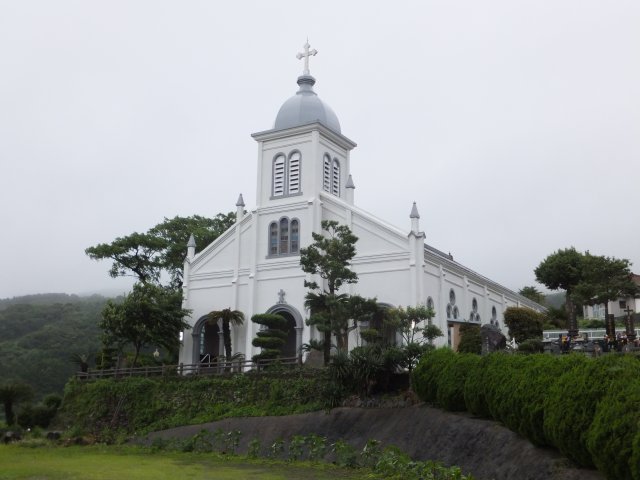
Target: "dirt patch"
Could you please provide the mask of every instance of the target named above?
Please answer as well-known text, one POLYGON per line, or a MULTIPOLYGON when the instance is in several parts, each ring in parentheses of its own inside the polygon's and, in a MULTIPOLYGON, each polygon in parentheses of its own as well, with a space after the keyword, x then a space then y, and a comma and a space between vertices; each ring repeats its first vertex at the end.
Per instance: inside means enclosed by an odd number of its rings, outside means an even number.
POLYGON ((383 445, 395 445, 416 460, 436 460, 448 465, 457 465, 480 480, 604 480, 603 476, 594 470, 578 469, 555 450, 534 447, 531 443, 496 422, 471 417, 464 414, 455 414, 420 405, 404 408, 338 408, 330 411, 278 417, 251 417, 227 419, 206 424, 187 426, 151 433, 143 441, 150 442, 155 438, 189 438, 204 429, 212 431, 219 429, 225 431, 238 430, 242 432, 240 452, 245 452, 247 443, 254 438, 259 438, 263 446, 269 445, 279 438, 288 439, 295 435, 315 434, 327 437, 331 443, 341 438, 357 448, 362 448, 368 439, 380 440, 383 445))

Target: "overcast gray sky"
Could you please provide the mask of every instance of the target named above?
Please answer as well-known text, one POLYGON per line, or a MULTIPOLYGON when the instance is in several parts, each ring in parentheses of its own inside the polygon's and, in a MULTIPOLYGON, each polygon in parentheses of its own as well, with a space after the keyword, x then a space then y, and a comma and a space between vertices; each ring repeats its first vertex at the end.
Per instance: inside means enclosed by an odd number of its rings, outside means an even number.
POLYGON ((46 292, 80 293, 128 288, 130 282, 108 278, 109 263, 92 261, 83 253, 86 247, 151 227, 166 217, 234 211, 238 193, 243 193, 248 209, 255 205, 257 146, 249 134, 271 128, 280 105, 294 93, 302 65, 295 57, 307 38, 320 53, 310 61, 318 95, 337 112, 344 134, 359 144, 351 156, 357 205, 407 231, 412 201, 416 200, 429 245, 452 253, 457 261, 515 290, 534 283, 533 269, 549 253, 568 246, 631 260, 640 273, 640 54, 640 2, 619 0, 371 1, 96 1, 2 0, 0 10, 0 298, 46 292))

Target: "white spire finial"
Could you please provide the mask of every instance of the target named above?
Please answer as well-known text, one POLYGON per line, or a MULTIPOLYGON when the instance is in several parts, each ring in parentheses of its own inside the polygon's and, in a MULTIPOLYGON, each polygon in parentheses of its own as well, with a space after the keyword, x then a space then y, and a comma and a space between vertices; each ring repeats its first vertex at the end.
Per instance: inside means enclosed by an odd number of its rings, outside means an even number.
POLYGON ((296 56, 298 60, 304 58, 304 64, 303 75, 310 75, 309 64, 309 57, 317 55, 317 49, 311 49, 310 51, 310 46, 307 38, 307 41, 303 47, 304 49, 304 53, 298 53, 296 56))

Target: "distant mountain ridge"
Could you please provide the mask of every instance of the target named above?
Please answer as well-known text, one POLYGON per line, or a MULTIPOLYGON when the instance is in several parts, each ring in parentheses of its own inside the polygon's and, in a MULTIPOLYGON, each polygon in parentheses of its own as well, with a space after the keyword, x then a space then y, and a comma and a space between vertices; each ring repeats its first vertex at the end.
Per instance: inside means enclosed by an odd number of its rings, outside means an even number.
POLYGON ((8 298, 0 299, 0 310, 4 309, 10 305, 23 304, 38 305, 42 305, 60 303, 73 303, 87 301, 92 301, 106 298, 105 296, 96 294, 84 296, 74 294, 58 293, 45 293, 41 294, 33 294, 8 298))

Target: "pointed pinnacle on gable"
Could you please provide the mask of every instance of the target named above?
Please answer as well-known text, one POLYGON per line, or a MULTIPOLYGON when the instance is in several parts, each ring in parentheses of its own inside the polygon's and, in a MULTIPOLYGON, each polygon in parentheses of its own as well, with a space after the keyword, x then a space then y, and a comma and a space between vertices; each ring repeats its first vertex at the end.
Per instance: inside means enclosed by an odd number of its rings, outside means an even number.
POLYGON ((410 218, 420 218, 420 216, 417 209, 416 203, 414 200, 410 215, 410 218))
POLYGON ((242 207, 246 206, 245 205, 241 192, 236 203, 236 206, 242 207))
POLYGON ((352 178, 352 175, 350 174, 346 183, 345 188, 355 189, 355 185, 352 178))
POLYGON ((191 234, 188 241, 187 247, 196 247, 196 244, 195 239, 193 234, 191 234))

